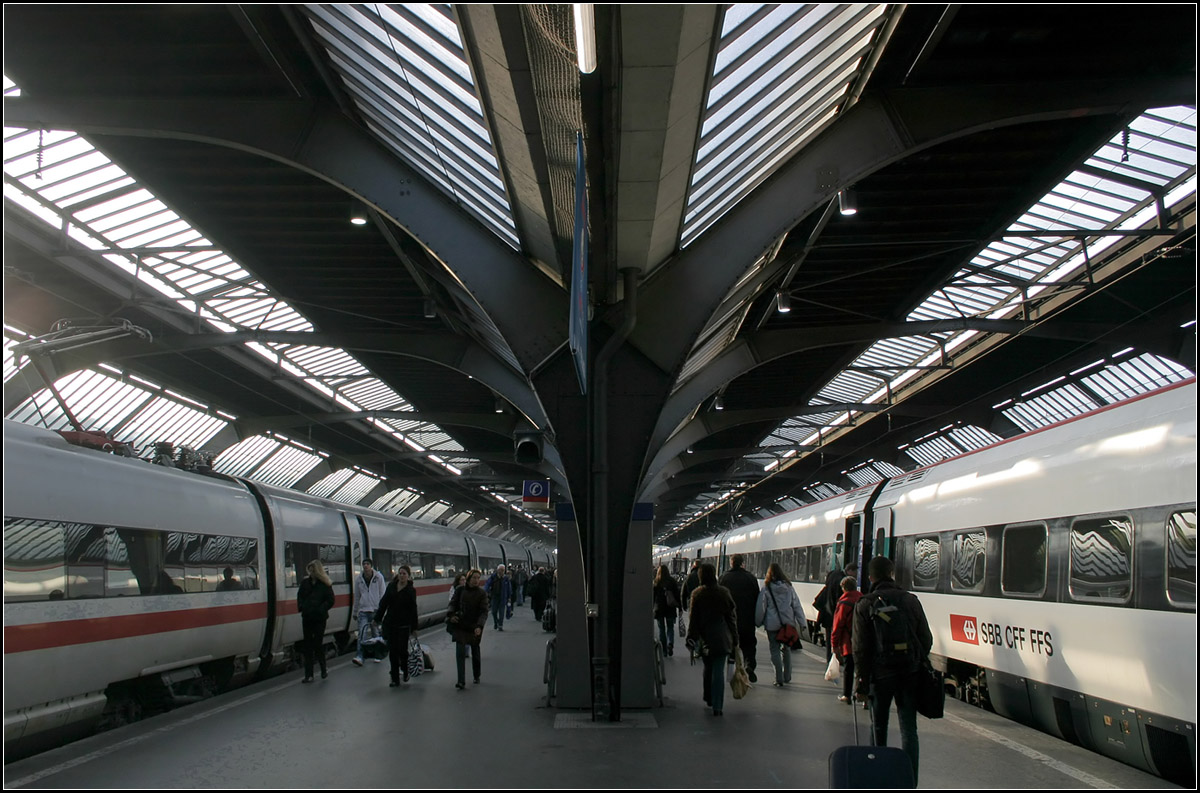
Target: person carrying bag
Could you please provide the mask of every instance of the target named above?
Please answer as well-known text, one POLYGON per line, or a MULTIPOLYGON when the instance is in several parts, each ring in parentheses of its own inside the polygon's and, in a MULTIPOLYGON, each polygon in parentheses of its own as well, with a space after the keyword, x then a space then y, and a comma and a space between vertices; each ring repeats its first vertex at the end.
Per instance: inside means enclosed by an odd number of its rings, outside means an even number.
POLYGON ((800 648, 800 636, 795 624, 798 615, 802 614, 802 608, 794 589, 778 563, 770 563, 763 588, 759 595, 755 611, 755 623, 766 627, 772 663, 775 669, 775 685, 780 687, 791 681, 791 650, 800 648))

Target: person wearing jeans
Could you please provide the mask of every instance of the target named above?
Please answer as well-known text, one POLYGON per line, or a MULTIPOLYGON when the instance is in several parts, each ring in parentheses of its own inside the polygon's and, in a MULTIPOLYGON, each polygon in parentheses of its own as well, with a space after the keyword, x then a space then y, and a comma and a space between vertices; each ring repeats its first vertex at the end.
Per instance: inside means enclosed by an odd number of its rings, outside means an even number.
POLYGON ((714 716, 721 716, 723 712, 726 664, 737 642, 736 607, 728 589, 718 584, 715 567, 711 564, 706 563, 699 566, 699 585, 693 594, 690 609, 688 636, 689 646, 699 646, 703 662, 703 691, 705 702, 710 705, 714 716))
POLYGON ((511 585, 511 578, 507 575, 506 566, 500 563, 483 588, 489 599, 494 628, 499 631, 503 631, 503 624, 505 617, 507 605, 512 594, 511 585))
POLYGON ((765 627, 769 643, 770 656, 775 670, 775 685, 780 687, 791 681, 791 650, 776 639, 776 634, 783 625, 799 626, 805 618, 801 605, 793 587, 778 563, 771 563, 768 568, 763 588, 759 595, 755 611, 755 623, 765 627))
MULTIPOLYGON (((362 573, 355 579, 354 596, 354 607, 358 628, 358 643, 356 655, 352 662, 357 666, 362 666, 364 661, 362 640, 365 635, 366 628, 374 621, 374 617, 385 590, 383 575, 375 571, 372 559, 364 559, 362 563, 362 573)), ((381 663, 381 658, 375 660, 381 663)))
POLYGON ((654 617, 658 628, 660 645, 664 654, 668 656, 672 656, 676 621, 680 600, 678 585, 670 575, 669 570, 665 565, 661 565, 653 582, 654 617))

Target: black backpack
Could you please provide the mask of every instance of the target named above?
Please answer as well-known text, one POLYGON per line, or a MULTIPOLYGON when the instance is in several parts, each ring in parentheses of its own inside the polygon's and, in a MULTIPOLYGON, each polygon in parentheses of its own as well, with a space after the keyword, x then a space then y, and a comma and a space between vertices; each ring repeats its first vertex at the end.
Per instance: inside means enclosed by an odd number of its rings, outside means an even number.
POLYGON ((920 668, 922 657, 920 644, 908 613, 902 606, 902 599, 907 593, 898 593, 889 599, 880 594, 869 595, 868 615, 874 629, 875 643, 875 669, 887 675, 894 675, 915 672, 920 668))

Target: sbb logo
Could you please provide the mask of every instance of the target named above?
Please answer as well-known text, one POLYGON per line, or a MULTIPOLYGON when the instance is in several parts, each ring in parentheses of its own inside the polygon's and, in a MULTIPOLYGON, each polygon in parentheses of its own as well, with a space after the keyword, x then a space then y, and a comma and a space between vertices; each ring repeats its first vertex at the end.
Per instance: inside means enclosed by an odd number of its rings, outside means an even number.
POLYGON ((976 645, 979 645, 979 633, 976 618, 969 616, 950 614, 950 620, 953 640, 976 645))

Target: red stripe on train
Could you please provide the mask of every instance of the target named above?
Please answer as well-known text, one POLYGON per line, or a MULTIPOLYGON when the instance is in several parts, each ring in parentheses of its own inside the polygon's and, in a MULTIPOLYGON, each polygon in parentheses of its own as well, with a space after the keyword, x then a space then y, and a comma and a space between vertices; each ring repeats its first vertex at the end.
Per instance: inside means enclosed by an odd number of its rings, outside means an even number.
MULTIPOLYGON (((4 650, 5 654, 142 636, 264 619, 266 615, 266 602, 136 614, 20 625, 6 625, 4 629, 4 650)), ((284 616, 298 613, 296 600, 290 599, 277 604, 277 614, 284 616)), ((350 607, 351 595, 335 595, 335 608, 350 607)))

